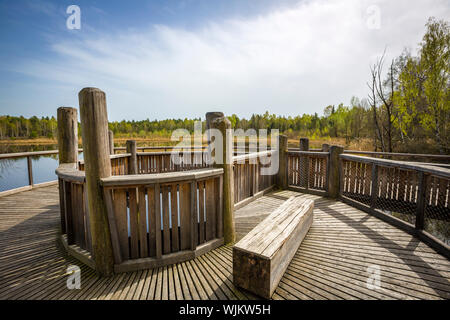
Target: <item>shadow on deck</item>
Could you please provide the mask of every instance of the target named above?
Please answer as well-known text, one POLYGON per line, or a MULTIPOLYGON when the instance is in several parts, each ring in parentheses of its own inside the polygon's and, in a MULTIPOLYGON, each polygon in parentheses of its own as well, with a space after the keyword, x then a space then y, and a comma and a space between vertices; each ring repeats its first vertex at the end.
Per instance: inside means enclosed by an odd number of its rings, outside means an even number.
MULTIPOLYGON (((303 195, 290 191, 279 191, 264 196, 236 211, 236 227, 239 240, 292 194, 315 199, 314 223, 289 266, 274 294, 272 299, 450 299, 450 262, 418 239, 382 221, 344 203, 312 195, 303 195), (367 285, 368 279, 379 271, 380 277, 380 288, 375 288, 367 285)), ((0 299, 252 299, 257 298, 232 286, 232 246, 223 246, 191 261, 161 268, 119 274, 110 278, 98 278, 91 269, 65 254, 58 242, 59 226, 59 209, 57 188, 52 186, 0 198, 0 299), (66 268, 72 264, 79 265, 82 271, 80 290, 68 290, 66 286, 66 268)))

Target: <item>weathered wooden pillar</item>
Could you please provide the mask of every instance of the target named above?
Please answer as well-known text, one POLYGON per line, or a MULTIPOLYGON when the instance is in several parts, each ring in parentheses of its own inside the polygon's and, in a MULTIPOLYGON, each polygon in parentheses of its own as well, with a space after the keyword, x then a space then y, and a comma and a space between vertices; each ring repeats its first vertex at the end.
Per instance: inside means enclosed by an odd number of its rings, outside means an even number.
POLYGON ((309 139, 307 138, 300 138, 300 142, 299 145, 300 151, 309 151, 309 139))
POLYGON ((234 185, 233 162, 232 158, 233 156, 233 136, 231 130, 231 122, 225 117, 215 118, 211 123, 211 127, 217 129, 221 132, 223 139, 222 155, 223 163, 214 163, 215 167, 223 168, 224 172, 223 177, 223 217, 224 239, 225 244, 234 243, 235 241, 235 231, 234 208, 234 185))
POLYGON ((96 270, 99 275, 109 276, 113 274, 113 267, 114 263, 110 232, 106 205, 102 188, 100 184, 100 179, 111 176, 111 169, 109 144, 107 111, 105 93, 97 88, 84 88, 79 93, 79 97, 81 124, 87 191, 90 224, 92 243, 92 252, 95 263, 96 270))
POLYGON ((78 120, 77 109, 69 107, 61 107, 57 109, 57 137, 58 141, 59 161, 60 164, 67 163, 77 163, 78 159, 78 120))
POLYGON ((328 169, 329 167, 328 178, 328 189, 329 197, 334 198, 339 198, 340 180, 340 173, 339 167, 340 163, 339 159, 339 155, 343 153, 344 149, 340 146, 330 146, 329 164, 328 169))
POLYGON ((113 155, 115 154, 114 143, 114 134, 112 130, 108 130, 108 138, 109 152, 112 156, 113 155))
POLYGON ((279 159, 279 168, 277 178, 277 183, 279 188, 286 189, 288 184, 287 181, 287 156, 288 144, 288 140, 287 136, 283 135, 279 135, 278 153, 279 159))
POLYGON ((330 145, 328 144, 322 144, 322 150, 320 151, 325 152, 329 152, 330 148, 330 145))
POLYGON ((211 124, 214 119, 224 117, 224 116, 223 112, 207 112, 205 116, 206 120, 206 126, 207 140, 207 144, 209 152, 211 151, 210 149, 211 137, 210 132, 207 130, 212 128, 211 125, 211 124))
MULTIPOLYGON (((305 188, 308 189, 309 185, 309 163, 307 155, 300 155, 299 165, 300 165, 299 169, 300 173, 300 186, 305 188)), ((299 149, 301 151, 309 151, 309 139, 307 138, 300 138, 299 149)))
MULTIPOLYGON (((59 157, 59 164, 73 163, 75 168, 78 158, 78 117, 76 108, 64 107, 57 108, 57 134, 59 157)), ((67 234, 69 243, 71 244, 73 240, 72 233, 67 230, 71 230, 70 222, 68 221, 71 217, 66 218, 66 210, 65 206, 66 196, 64 189, 65 188, 63 180, 58 179, 59 188, 60 210, 61 234, 67 234)), ((31 179, 32 177, 32 171, 31 173, 31 179)), ((67 201, 71 201, 68 198, 67 201)))
POLYGON ((126 143, 126 152, 131 154, 128 165, 128 174, 136 174, 138 173, 137 166, 137 148, 136 141, 134 140, 127 140, 126 143))

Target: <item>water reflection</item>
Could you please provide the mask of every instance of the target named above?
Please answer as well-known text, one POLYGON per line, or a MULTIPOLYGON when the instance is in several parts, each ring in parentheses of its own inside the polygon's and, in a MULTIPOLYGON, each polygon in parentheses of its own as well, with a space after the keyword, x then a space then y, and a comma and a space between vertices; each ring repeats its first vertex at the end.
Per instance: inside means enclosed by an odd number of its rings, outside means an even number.
MULTIPOLYGON (((21 158, 5 159, 0 159, 0 192, 29 185, 28 178, 27 160, 26 156, 21 158)), ((58 154, 53 155, 33 156, 32 158, 33 180, 34 184, 37 184, 45 182, 53 181, 57 179, 55 171, 58 165, 58 154)), ((8 148, 8 152, 4 152, 4 153, 55 150, 57 146, 55 145, 46 145, 44 149, 40 148, 43 146, 31 146, 14 146, 14 148, 8 148)), ((83 159, 83 154, 79 153, 79 159, 83 159)))

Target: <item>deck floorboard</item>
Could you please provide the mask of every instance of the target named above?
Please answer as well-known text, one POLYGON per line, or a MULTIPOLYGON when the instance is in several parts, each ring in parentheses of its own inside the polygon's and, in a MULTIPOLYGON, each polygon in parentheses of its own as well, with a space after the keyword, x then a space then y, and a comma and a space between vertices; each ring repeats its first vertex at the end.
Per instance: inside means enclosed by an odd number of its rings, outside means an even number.
MULTIPOLYGON (((297 195, 315 200, 314 223, 290 264, 272 298, 281 299, 450 299, 450 261, 416 238, 364 212, 343 203, 318 196, 301 194, 291 191, 276 191, 268 194, 235 211, 237 239, 241 239, 271 212, 292 195, 297 195), (368 288, 368 267, 380 269, 380 288, 368 288)), ((59 210, 57 186, 50 186, 5 196, 0 198, 0 299, 68 299, 128 299, 132 300, 179 299, 259 299, 252 294, 233 286, 232 278, 232 246, 222 246, 193 260, 159 268, 118 274, 109 278, 99 278, 92 269, 66 254, 58 239, 60 232, 59 210), (67 268, 70 264, 81 267, 81 290, 67 290, 67 268)))

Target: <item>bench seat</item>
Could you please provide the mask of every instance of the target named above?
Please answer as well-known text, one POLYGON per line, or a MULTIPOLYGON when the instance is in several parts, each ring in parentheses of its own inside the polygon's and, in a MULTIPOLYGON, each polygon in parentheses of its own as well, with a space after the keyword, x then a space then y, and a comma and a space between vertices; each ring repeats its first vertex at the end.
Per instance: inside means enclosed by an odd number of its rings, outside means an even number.
POLYGON ((275 210, 243 238, 233 246, 233 284, 250 291, 262 297, 269 299, 272 295, 290 262, 310 227, 313 221, 313 215, 314 201, 301 196, 293 196, 284 202, 280 207, 275 210))

